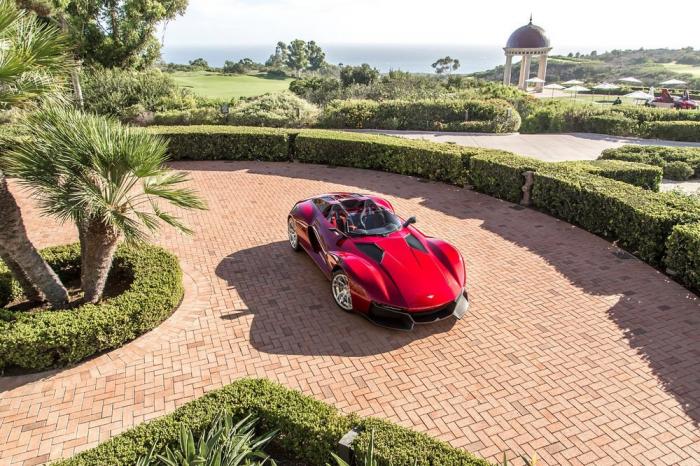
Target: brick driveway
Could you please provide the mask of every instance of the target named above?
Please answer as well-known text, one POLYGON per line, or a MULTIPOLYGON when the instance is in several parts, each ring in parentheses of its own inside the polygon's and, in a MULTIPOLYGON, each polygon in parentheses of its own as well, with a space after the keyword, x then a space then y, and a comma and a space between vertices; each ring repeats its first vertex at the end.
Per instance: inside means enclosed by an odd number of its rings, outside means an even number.
MULTIPOLYGON (((700 464, 700 309, 695 295, 601 239, 545 215, 469 191, 391 174, 311 165, 234 162, 180 162, 175 167, 189 170, 196 186, 209 203, 210 211, 187 214, 188 223, 196 228, 194 237, 183 237, 167 229, 157 241, 175 251, 182 261, 187 289, 185 302, 167 322, 129 345, 63 371, 0 378, 0 464, 35 464, 79 452, 144 420, 157 417, 206 392, 243 376, 266 376, 349 411, 384 417, 433 435, 488 458, 536 451, 545 464, 700 464), (472 308, 462 321, 418 328, 414 333, 398 333, 374 327, 360 317, 344 314, 331 303, 328 284, 309 258, 291 251, 285 241, 285 215, 295 200, 331 190, 363 190, 387 195, 401 215, 416 215, 423 231, 455 243, 467 258, 472 308)), ((42 246, 74 240, 73 228, 58 228, 38 215, 22 195, 21 202, 32 238, 42 246)))

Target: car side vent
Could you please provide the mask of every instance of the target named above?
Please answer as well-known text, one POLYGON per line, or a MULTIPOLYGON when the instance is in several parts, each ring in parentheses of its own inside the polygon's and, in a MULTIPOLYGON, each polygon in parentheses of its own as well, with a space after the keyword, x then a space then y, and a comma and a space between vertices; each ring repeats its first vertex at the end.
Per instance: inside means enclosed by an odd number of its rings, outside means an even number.
POLYGON ((409 246, 422 252, 427 253, 426 249, 420 241, 412 235, 408 234, 405 238, 405 240, 409 246))
POLYGON ((362 252, 379 263, 381 262, 384 254, 384 251, 377 246, 373 244, 369 243, 356 243, 356 247, 362 252))

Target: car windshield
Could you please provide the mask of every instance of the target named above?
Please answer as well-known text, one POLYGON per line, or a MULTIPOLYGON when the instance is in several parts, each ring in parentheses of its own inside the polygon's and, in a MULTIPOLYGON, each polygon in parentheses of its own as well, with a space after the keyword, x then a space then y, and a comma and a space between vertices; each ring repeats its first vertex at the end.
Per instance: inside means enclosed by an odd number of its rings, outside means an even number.
POLYGON ((340 202, 342 209, 339 210, 340 226, 347 234, 354 236, 385 235, 398 230, 402 228, 402 223, 398 217, 384 207, 380 206, 370 199, 347 199, 340 202))

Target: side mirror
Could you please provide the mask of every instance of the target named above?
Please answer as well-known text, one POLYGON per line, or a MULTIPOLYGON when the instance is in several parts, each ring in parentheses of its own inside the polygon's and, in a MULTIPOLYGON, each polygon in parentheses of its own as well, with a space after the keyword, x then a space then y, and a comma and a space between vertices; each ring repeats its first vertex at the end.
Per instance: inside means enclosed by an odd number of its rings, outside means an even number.
POLYGON ((415 216, 412 216, 405 220, 405 221, 402 226, 404 228, 412 224, 414 224, 418 221, 417 220, 415 216))

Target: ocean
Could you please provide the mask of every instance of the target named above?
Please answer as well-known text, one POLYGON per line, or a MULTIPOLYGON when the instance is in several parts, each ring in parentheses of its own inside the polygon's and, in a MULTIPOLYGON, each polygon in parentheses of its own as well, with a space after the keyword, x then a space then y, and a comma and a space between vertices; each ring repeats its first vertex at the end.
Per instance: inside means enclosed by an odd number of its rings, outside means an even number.
MULTIPOLYGON (((505 59, 502 48, 498 46, 430 45, 391 45, 322 45, 327 55, 326 59, 329 63, 352 65, 367 63, 383 72, 394 70, 400 70, 413 72, 432 73, 431 64, 437 59, 447 55, 460 60, 461 66, 457 72, 468 73, 489 69, 504 63, 505 59)), ((250 58, 257 62, 265 62, 274 51, 274 45, 220 46, 170 46, 166 44, 162 51, 165 62, 185 63, 199 57, 206 59, 210 65, 220 67, 227 60, 237 61, 243 58, 250 58)))

